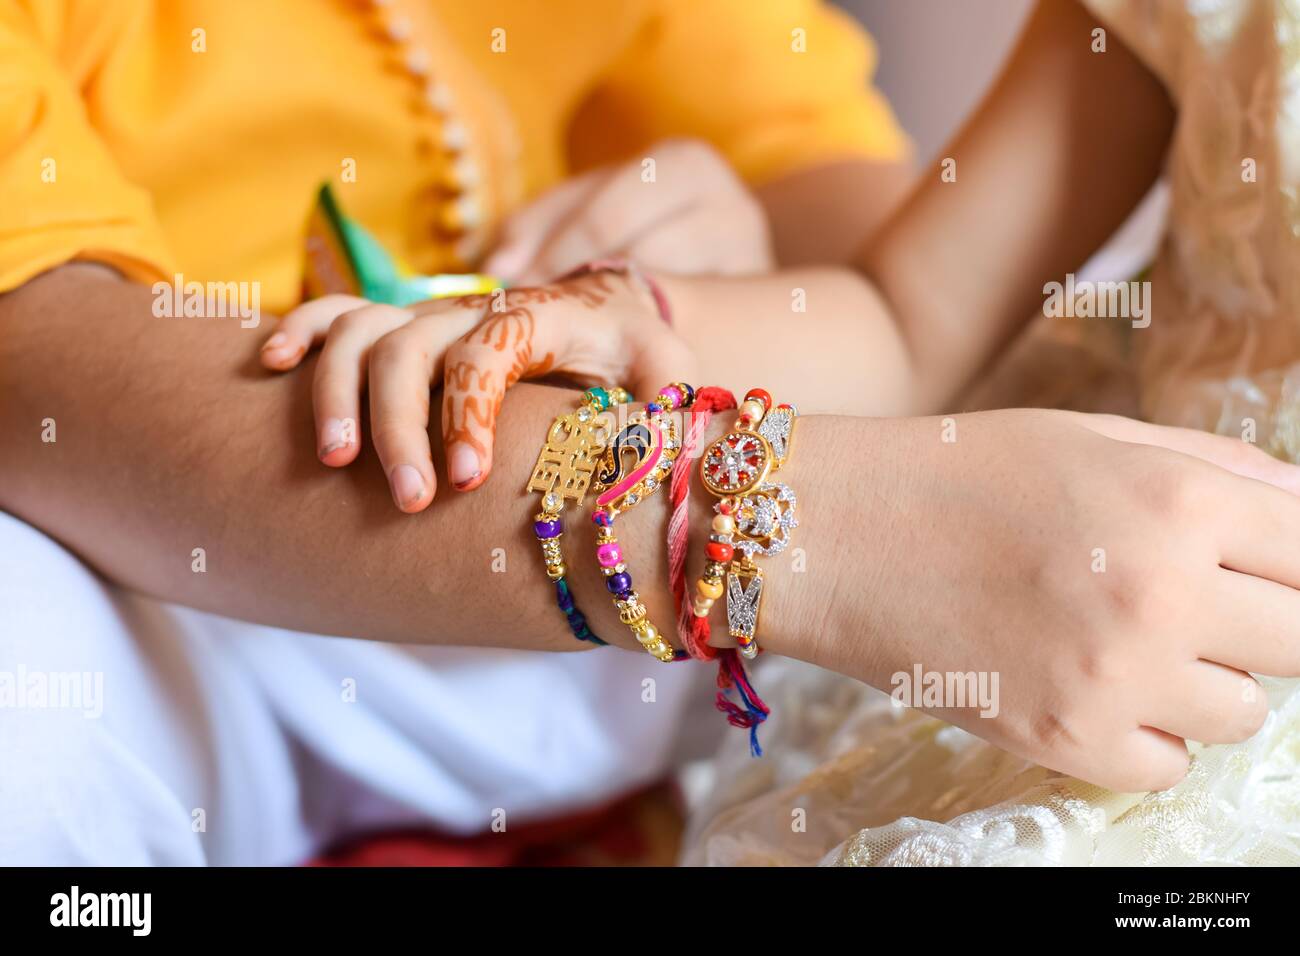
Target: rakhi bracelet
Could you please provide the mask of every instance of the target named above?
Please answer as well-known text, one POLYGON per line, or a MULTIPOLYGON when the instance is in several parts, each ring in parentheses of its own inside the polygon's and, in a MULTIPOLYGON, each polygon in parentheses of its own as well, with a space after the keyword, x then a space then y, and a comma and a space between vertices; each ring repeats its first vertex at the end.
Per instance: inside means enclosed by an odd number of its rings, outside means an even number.
POLYGON ((694 401, 694 388, 683 383, 672 383, 661 390, 641 412, 634 413, 606 450, 593 480, 599 492, 592 519, 597 528, 596 557, 622 621, 650 655, 665 663, 689 658, 685 652, 675 650, 648 617, 648 612, 634 588, 621 546, 613 530, 615 519, 658 490, 670 476, 674 461, 680 452, 680 442, 671 412, 690 407, 694 401))
POLYGON ((554 585, 557 605, 563 613, 575 638, 600 645, 608 644, 592 631, 574 599, 566 579, 567 571, 560 542, 564 529, 562 512, 570 500, 580 507, 589 488, 597 461, 605 451, 609 429, 600 416, 612 407, 632 401, 630 393, 620 387, 608 389, 593 387, 585 391, 581 402, 574 411, 557 417, 551 425, 526 490, 541 492, 541 510, 534 518, 534 531, 540 544, 547 575, 554 585))
POLYGON ((728 629, 746 660, 755 657, 759 651, 756 635, 764 583, 763 572, 754 561, 754 555, 773 556, 788 547, 790 531, 798 525, 794 513, 797 497, 788 485, 768 480, 770 473, 780 469, 788 458, 797 409, 786 403, 773 408, 770 394, 758 387, 747 392, 732 430, 708 447, 701 459, 700 472, 705 487, 718 498, 706 551, 706 569, 697 581, 692 613, 705 618, 726 587, 728 629))

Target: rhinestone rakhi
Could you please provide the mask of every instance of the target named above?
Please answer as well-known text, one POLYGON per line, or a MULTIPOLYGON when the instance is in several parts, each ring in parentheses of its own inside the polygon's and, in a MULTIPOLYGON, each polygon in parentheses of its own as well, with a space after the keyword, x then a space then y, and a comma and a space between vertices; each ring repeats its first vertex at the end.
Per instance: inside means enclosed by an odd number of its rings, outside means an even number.
POLYGON ((707 616, 716 600, 726 594, 729 631, 745 657, 751 659, 758 654, 756 635, 764 583, 763 572, 754 561, 755 556, 771 557, 788 547, 790 531, 798 525, 795 516, 796 495, 787 484, 767 480, 770 474, 780 469, 788 459, 797 410, 791 405, 772 406, 771 396, 763 389, 752 389, 742 401, 734 428, 706 448, 700 464, 701 479, 708 490, 718 498, 706 553, 706 567, 697 583, 692 612, 699 617, 707 616))

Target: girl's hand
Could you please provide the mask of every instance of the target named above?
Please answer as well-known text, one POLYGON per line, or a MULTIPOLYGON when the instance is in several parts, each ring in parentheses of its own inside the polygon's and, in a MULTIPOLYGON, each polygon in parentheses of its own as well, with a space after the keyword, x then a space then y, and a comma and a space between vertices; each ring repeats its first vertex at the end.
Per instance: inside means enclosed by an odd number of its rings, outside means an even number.
POLYGON ((473 490, 491 471, 496 420, 505 392, 519 380, 557 374, 582 385, 622 386, 647 397, 668 381, 691 379, 694 365, 690 350, 665 322, 648 287, 637 276, 611 271, 598 271, 542 287, 505 290, 486 295, 427 301, 405 309, 348 296, 327 296, 305 303, 288 314, 262 348, 262 364, 279 372, 294 369, 313 346, 323 346, 314 376, 313 394, 319 458, 332 468, 350 464, 360 452, 360 394, 369 389, 371 438, 400 510, 417 513, 429 505, 437 488, 428 434, 430 390, 438 380, 444 383, 442 426, 450 480, 458 490, 473 490))

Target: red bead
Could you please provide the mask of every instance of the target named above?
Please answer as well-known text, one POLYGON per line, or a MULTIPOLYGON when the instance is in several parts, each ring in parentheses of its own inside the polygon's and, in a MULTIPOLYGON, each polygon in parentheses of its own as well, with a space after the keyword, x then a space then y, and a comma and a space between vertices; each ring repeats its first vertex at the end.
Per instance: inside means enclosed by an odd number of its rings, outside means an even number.
POLYGON ((770 409, 772 406, 772 397, 767 391, 761 388, 753 388, 746 393, 744 400, 756 399, 762 403, 765 409, 770 409))
POLYGON ((734 554, 734 548, 732 545, 720 542, 708 542, 706 546, 706 554, 708 558, 720 562, 729 562, 732 558, 734 554))

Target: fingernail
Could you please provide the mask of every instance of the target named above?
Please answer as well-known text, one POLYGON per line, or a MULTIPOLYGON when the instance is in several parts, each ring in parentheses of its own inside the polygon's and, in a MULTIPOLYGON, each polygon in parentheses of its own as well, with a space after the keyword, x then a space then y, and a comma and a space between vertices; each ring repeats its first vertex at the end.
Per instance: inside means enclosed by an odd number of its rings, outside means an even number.
POLYGON ((286 334, 281 332, 277 332, 268 338, 262 347, 262 351, 270 351, 282 348, 287 344, 288 338, 286 334))
POLYGON ((394 498, 399 507, 406 509, 417 503, 424 495, 424 482, 419 472, 415 467, 408 464, 402 464, 395 467, 390 474, 390 484, 394 498))
POLYGON ((473 449, 462 444, 455 447, 451 454, 449 461, 449 475, 454 486, 461 490, 481 475, 479 460, 473 449))
POLYGON ((331 418, 326 420, 321 429, 319 457, 323 459, 339 449, 350 447, 353 443, 353 433, 343 419, 331 418))

